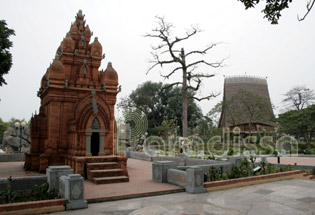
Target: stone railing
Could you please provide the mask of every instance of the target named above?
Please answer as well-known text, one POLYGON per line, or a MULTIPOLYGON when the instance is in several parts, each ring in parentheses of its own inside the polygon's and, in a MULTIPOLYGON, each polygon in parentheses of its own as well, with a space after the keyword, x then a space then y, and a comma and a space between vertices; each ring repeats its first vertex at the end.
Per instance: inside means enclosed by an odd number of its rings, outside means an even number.
POLYGON ((191 167, 186 170, 186 171, 175 169, 177 168, 177 164, 175 162, 171 161, 157 161, 152 164, 152 180, 154 181, 168 183, 172 183, 181 186, 185 187, 185 191, 191 193, 199 193, 206 192, 206 190, 203 185, 204 183, 204 174, 202 169, 198 167, 191 167))

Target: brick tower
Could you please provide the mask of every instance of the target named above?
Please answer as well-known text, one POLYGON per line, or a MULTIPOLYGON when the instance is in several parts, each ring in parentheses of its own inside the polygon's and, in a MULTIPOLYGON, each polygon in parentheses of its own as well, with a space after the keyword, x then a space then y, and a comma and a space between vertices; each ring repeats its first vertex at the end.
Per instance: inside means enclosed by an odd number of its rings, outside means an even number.
POLYGON ((116 102, 116 96, 118 92, 118 75, 109 62, 105 71, 99 70, 102 60, 106 56, 102 54, 102 47, 96 36, 94 42, 90 44, 90 39, 93 34, 86 24, 81 9, 75 17, 76 19, 66 36, 61 43, 57 50, 55 58, 43 76, 38 94, 41 100, 41 104, 39 114, 35 114, 31 120, 31 144, 30 153, 26 154, 25 168, 28 170, 35 170, 44 172, 49 165, 70 165, 78 173, 84 174, 84 165, 86 158, 95 156, 116 155, 116 140, 117 136, 115 131, 116 127, 114 116, 114 106, 116 102))

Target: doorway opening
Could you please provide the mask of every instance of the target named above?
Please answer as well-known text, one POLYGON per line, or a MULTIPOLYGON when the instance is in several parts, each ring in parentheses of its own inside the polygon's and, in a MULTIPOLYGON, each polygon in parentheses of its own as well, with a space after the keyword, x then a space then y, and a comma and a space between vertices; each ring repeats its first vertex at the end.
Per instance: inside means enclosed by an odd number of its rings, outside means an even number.
POLYGON ((100 140, 99 133, 97 132, 93 132, 91 138, 91 152, 92 156, 98 156, 99 150, 99 146, 100 146, 99 142, 100 140))

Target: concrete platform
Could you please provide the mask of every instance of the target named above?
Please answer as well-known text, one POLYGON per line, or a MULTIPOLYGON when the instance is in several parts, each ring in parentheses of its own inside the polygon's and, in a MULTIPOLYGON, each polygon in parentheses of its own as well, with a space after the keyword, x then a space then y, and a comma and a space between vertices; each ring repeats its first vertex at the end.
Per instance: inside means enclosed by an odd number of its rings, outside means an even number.
POLYGON ((75 215, 92 214, 121 215, 158 215, 162 214, 169 215, 208 215, 213 214, 236 215, 277 215, 281 214, 286 215, 308 215, 315 214, 315 182, 302 180, 287 180, 262 184, 200 194, 179 193, 149 197, 90 204, 87 209, 54 213, 56 215, 70 214, 75 215))
MULTIPOLYGON (((97 185, 92 182, 85 180, 85 199, 90 203, 94 202, 109 201, 114 200, 148 196, 165 194, 177 192, 183 192, 184 188, 177 186, 169 184, 163 183, 159 183, 152 181, 152 162, 133 159, 128 159, 127 163, 129 176, 129 182, 118 183, 112 184, 105 184, 97 185)), ((9 176, 16 177, 20 177, 40 175, 46 175, 35 172, 28 171, 24 171, 23 167, 25 162, 0 162, 0 178, 8 178, 9 176)))

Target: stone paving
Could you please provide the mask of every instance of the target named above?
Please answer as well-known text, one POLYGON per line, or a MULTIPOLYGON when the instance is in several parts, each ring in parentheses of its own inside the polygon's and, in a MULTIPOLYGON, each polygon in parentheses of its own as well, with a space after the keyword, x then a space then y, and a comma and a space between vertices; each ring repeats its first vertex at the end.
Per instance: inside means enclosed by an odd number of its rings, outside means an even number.
MULTIPOLYGON (((188 215, 233 214, 266 214, 270 215, 277 214, 315 214, 315 182, 303 180, 289 180, 231 189, 200 194, 189 194, 184 192, 150 197, 143 196, 166 193, 171 191, 176 192, 180 191, 178 187, 173 185, 154 182, 152 180, 152 162, 130 159, 128 159, 128 169, 130 176, 130 182, 126 183, 97 185, 85 180, 85 197, 92 202, 103 201, 108 202, 89 204, 88 209, 61 212, 56 214, 97 214, 120 215, 163 214, 188 215), (124 200, 110 201, 116 199, 129 198, 132 197, 141 197, 124 200)), ((0 177, 5 178, 11 175, 17 177, 35 175, 42 175, 35 172, 27 172, 23 170, 24 162, 8 162, 4 163, 0 163, 0 177)), ((291 162, 303 165, 314 165, 315 158, 293 158, 282 158, 281 163, 287 163, 291 162)), ((271 162, 274 158, 269 158, 271 162)))
POLYGON ((70 214, 77 215, 85 214, 122 215, 209 215, 213 214, 236 215, 246 214, 249 215, 276 215, 280 214, 291 215, 298 215, 315 214, 315 182, 303 180, 287 180, 257 185, 199 194, 178 193, 158 196, 115 201, 101 203, 89 204, 88 209, 61 212, 52 214, 57 215, 70 214))

